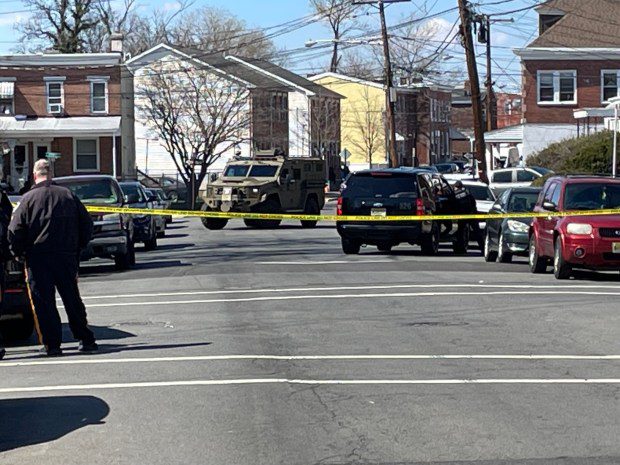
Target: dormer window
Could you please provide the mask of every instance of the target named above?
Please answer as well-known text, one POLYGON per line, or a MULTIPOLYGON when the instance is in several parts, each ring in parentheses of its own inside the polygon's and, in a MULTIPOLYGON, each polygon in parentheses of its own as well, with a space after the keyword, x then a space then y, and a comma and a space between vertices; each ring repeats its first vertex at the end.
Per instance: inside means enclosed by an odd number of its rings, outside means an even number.
POLYGON ((541 35, 554 25, 561 19, 562 19, 563 15, 554 15, 549 14, 545 15, 539 15, 539 34, 541 35))

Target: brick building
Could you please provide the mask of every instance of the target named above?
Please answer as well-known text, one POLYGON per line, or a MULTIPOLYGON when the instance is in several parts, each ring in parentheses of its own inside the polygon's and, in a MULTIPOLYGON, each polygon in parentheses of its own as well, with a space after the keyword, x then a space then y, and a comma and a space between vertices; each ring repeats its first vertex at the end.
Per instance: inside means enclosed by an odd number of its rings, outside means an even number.
POLYGON ((496 92, 495 94, 497 111, 496 112, 496 118, 497 128, 499 129, 520 124, 523 115, 522 110, 522 97, 520 94, 512 93, 504 93, 496 92))
POLYGON ((133 173, 133 92, 124 92, 133 86, 122 62, 122 44, 113 44, 119 52, 100 54, 28 54, 0 56, 0 139, 3 182, 7 183, 14 192, 29 185, 33 163, 52 151, 61 155, 54 163, 55 176, 102 173, 129 178, 133 173))
POLYGON ((520 57, 522 66, 523 106, 523 155, 527 156, 540 150, 557 141, 578 135, 577 123, 575 119, 576 109, 597 110, 605 107, 609 98, 619 95, 620 79, 620 2, 609 0, 550 0, 536 9, 539 15, 539 36, 524 48, 514 51, 520 57))

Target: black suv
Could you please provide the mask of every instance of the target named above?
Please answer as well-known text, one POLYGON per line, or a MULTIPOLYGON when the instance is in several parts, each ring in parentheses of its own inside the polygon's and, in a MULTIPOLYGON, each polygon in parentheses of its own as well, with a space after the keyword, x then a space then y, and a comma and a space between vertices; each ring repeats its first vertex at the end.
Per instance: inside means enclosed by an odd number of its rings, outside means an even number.
MULTIPOLYGON (((94 225, 93 236, 86 249, 82 252, 81 259, 86 260, 96 257, 114 259, 117 270, 125 270, 135 265, 134 236, 134 228, 130 215, 114 213, 91 213, 94 225)), ((70 190, 87 206, 98 206, 121 207, 125 206, 123 193, 117 181, 111 176, 99 175, 60 177, 54 179, 55 183, 66 187, 70 190)))
MULTIPOLYGON (((384 217, 389 216, 426 215, 435 213, 436 209, 432 186, 432 176, 427 170, 382 169, 361 171, 350 175, 338 200, 337 215, 355 215, 384 217)), ((363 244, 376 246, 381 251, 389 252, 392 247, 401 243, 419 244, 425 254, 433 255, 437 252, 439 241, 439 228, 433 221, 363 222, 355 222, 337 221, 337 231, 341 237, 344 254, 357 254, 363 244)))
MULTIPOLYGON (((395 169, 366 170, 351 174, 338 200, 337 215, 377 216, 378 217, 470 213, 467 200, 457 194, 440 174, 418 168, 399 168, 395 169)), ((468 221, 387 221, 355 222, 337 221, 337 231, 341 237, 344 254, 358 254, 362 245, 373 245, 383 252, 389 252, 393 246, 403 243, 414 245, 419 244, 424 254, 433 255, 437 253, 440 242, 451 242, 455 253, 463 253, 467 251, 470 227, 468 221)))

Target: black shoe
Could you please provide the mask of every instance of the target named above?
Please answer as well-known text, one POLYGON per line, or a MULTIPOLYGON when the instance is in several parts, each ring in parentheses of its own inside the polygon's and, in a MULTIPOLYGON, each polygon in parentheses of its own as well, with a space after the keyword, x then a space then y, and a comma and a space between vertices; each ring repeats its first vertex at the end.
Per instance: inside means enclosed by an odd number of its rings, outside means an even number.
POLYGON ((0 348, 0 360, 2 360, 6 354, 6 350, 4 348, 0 348))
POLYGON ((56 348, 52 348, 44 347, 39 351, 48 357, 60 357, 64 354, 63 353, 60 347, 56 348))
POLYGON ((99 348, 96 342, 86 343, 82 341, 80 341, 78 347, 78 351, 86 353, 90 352, 94 352, 98 351, 99 348))

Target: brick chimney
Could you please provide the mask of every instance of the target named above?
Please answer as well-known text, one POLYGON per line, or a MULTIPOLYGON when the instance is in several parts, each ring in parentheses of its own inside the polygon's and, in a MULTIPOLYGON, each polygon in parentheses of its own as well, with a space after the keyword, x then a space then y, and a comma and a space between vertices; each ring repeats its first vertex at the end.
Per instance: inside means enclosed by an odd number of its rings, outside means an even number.
POLYGON ((115 53, 123 53, 123 45, 124 37, 122 33, 113 33, 110 37, 110 52, 115 53))

